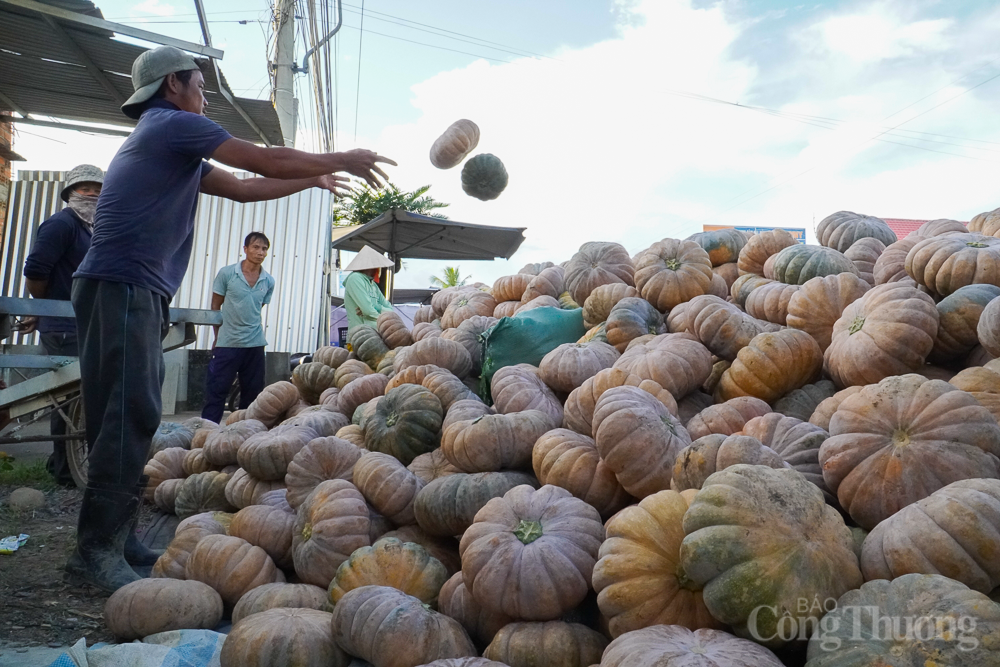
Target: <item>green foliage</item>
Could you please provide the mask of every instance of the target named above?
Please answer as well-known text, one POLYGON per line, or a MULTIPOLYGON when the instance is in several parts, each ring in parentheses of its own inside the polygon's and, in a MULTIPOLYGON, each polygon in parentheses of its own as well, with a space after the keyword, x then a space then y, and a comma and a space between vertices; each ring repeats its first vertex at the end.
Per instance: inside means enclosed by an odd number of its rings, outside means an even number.
POLYGON ((441 276, 432 276, 431 280, 432 286, 436 286, 441 288, 445 288, 459 286, 464 286, 471 276, 467 276, 462 279, 459 267, 445 267, 441 276))
POLYGON ((388 182, 385 187, 379 190, 374 190, 366 186, 339 200, 334 209, 334 226, 343 226, 364 224, 393 208, 437 218, 447 219, 447 217, 435 211, 449 205, 425 195, 430 188, 429 184, 411 192, 404 192, 395 185, 388 182))
POLYGON ((38 460, 31 462, 19 462, 9 455, 0 458, 0 486, 10 486, 14 487, 29 486, 45 491, 52 490, 58 487, 51 475, 47 472, 45 460, 38 460))

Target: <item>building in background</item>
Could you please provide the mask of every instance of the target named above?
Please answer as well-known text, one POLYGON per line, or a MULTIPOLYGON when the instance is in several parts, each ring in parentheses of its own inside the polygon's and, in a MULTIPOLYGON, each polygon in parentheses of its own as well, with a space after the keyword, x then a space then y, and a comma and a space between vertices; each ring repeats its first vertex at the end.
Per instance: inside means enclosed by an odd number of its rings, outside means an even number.
POLYGON ((772 226, 745 226, 723 225, 709 225, 703 225, 703 232, 715 231, 726 229, 733 229, 752 234, 778 229, 782 229, 790 234, 801 244, 806 244, 806 232, 805 228, 792 228, 772 226))
POLYGON ((3 236, 3 226, 6 219, 6 211, 10 195, 11 177, 11 162, 16 161, 21 161, 25 159, 12 150, 13 139, 10 115, 0 113, 0 240, 3 236))
MULTIPOLYGON (((928 221, 929 220, 898 219, 890 218, 881 218, 896 235, 898 239, 902 239, 928 221)), ((962 221, 963 224, 968 225, 968 221, 962 221)))

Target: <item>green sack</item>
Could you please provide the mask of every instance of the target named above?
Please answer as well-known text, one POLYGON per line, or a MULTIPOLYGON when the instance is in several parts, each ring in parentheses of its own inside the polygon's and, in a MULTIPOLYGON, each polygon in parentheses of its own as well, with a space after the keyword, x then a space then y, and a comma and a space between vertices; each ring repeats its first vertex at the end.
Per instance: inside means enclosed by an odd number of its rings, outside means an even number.
POLYGON ((488 404, 492 403, 490 387, 494 373, 503 367, 524 363, 538 366, 545 355, 562 344, 576 342, 588 331, 584 325, 582 308, 568 310, 551 307, 540 307, 528 310, 511 317, 504 317, 495 325, 482 334, 482 365, 480 387, 480 395, 488 404))

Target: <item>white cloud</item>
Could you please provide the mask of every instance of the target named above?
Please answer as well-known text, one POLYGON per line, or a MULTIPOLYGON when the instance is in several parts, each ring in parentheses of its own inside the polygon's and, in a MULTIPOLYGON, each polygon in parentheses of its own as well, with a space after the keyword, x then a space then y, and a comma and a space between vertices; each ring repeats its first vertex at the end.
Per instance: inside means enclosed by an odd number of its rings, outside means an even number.
POLYGON ((867 13, 833 17, 814 27, 809 33, 811 37, 819 37, 822 45, 834 53, 843 55, 857 63, 869 63, 894 58, 904 57, 931 50, 942 51, 951 46, 951 37, 947 33, 954 23, 949 19, 922 20, 910 22, 886 12, 884 6, 874 5, 867 13))
POLYGON ((136 17, 145 17, 150 15, 163 17, 172 16, 176 13, 176 9, 172 5, 161 0, 144 0, 144 1, 131 7, 130 14, 136 17))

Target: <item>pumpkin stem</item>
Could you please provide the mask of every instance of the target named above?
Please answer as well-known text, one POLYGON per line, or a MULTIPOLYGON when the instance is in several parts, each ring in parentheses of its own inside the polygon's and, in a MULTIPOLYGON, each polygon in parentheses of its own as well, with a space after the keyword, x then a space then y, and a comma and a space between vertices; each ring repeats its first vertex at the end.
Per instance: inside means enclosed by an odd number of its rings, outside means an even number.
POLYGON ((679 269, 681 265, 681 262, 675 258, 670 258, 665 260, 665 264, 668 269, 675 271, 679 269))
POLYGON ((852 323, 849 329, 849 334, 853 335, 862 329, 865 322, 865 320, 862 316, 857 316, 852 323))
POLYGON ((661 421, 665 424, 668 429, 673 435, 677 435, 676 427, 672 419, 668 416, 665 415, 661 417, 661 421))
POLYGON ((977 248, 984 248, 988 246, 985 243, 977 241, 972 241, 974 242, 968 242, 966 245, 970 247, 977 248))
POLYGON ((302 538, 305 540, 309 540, 311 537, 313 531, 311 523, 307 523, 302 530, 302 538))
POLYGON ((680 563, 679 562, 675 569, 675 574, 679 587, 685 590, 692 591, 698 591, 703 589, 687 575, 680 563))
POLYGON ((542 525, 537 521, 531 521, 521 520, 513 532, 516 537, 525 545, 532 543, 543 535, 542 525))
POLYGON ((390 413, 386 418, 385 423, 387 427, 394 426, 397 421, 397 415, 394 413, 390 413))
POLYGON ((910 438, 908 433, 905 430, 899 429, 893 433, 892 442, 893 446, 904 446, 910 444, 910 438))

